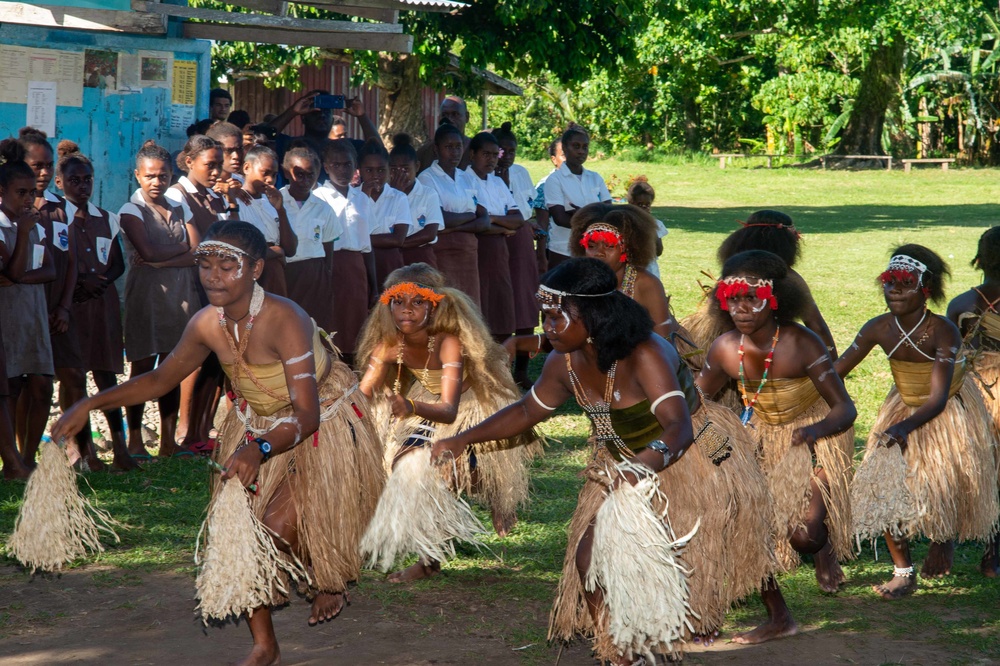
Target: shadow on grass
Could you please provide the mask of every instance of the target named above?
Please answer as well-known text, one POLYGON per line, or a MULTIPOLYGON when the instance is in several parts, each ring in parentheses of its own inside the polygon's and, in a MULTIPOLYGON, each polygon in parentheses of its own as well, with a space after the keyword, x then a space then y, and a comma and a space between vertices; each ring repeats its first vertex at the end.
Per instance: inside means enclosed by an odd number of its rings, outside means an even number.
MULTIPOLYGON (((875 205, 839 206, 776 206, 779 210, 791 216, 804 234, 832 234, 938 226, 948 226, 986 228, 1000 222, 1000 204, 970 204, 966 205, 914 206, 879 206, 875 205)), ((737 221, 744 220, 762 206, 720 208, 692 207, 654 207, 653 214, 663 220, 669 229, 716 233, 728 233, 738 228, 737 221)))

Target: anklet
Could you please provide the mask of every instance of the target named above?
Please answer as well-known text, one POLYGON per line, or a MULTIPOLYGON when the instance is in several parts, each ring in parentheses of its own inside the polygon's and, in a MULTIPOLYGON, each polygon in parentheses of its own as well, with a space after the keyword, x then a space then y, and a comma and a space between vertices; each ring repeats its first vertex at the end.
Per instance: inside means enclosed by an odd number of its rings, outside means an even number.
POLYGON ((894 577, 911 577, 914 573, 914 566, 910 566, 904 568, 894 567, 893 573, 894 577))

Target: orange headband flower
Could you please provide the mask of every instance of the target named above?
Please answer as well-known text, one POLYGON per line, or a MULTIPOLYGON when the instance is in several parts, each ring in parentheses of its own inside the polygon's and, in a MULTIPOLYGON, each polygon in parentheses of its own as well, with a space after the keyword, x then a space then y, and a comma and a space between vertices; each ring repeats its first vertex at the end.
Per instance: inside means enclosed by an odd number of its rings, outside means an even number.
POLYGON ((403 282, 392 286, 384 292, 380 298, 380 302, 385 305, 389 305, 394 298, 401 296, 408 296, 412 297, 419 296, 428 301, 435 307, 445 298, 444 294, 439 294, 429 287, 413 282, 403 282))

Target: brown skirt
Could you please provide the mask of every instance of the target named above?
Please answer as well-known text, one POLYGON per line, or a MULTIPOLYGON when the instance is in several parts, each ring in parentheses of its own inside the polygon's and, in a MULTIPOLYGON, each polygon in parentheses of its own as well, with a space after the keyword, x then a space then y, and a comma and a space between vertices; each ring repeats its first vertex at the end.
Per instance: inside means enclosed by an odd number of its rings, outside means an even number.
POLYGON ((265 259, 265 264, 259 283, 265 291, 283 297, 287 297, 287 290, 284 259, 276 257, 265 259))
POLYGON ((539 323, 539 310, 535 296, 538 286, 539 276, 532 229, 529 225, 525 224, 514 235, 506 237, 509 258, 510 276, 513 292, 515 318, 514 319, 514 330, 534 329, 539 323))
POLYGON ((416 263, 425 263, 435 268, 439 267, 438 266, 433 244, 426 244, 421 246, 409 248, 403 248, 401 251, 404 263, 404 265, 410 265, 416 263))
MULTIPOLYGON (((80 333, 75 314, 78 305, 74 304, 69 319, 69 327, 65 333, 55 333, 50 329, 51 342, 53 357, 53 364, 56 369, 65 368, 83 369, 85 366, 79 337, 80 333)), ((120 318, 120 311, 118 317, 120 318)))
POLYGON ((481 306, 480 299, 480 279, 478 259, 478 240, 475 234, 463 232, 453 232, 440 234, 434 250, 437 261, 437 267, 446 277, 452 286, 464 292, 475 302, 477 306, 481 306))
POLYGON ((330 263, 324 258, 315 258, 286 264, 285 269, 288 297, 304 309, 320 328, 328 332, 333 331, 335 326, 334 317, 334 297, 330 263))
POLYGON ((483 235, 478 237, 478 253, 481 309, 491 333, 495 335, 510 335, 515 330, 515 313, 507 243, 504 235, 483 235))
MULTIPOLYGON (((75 324, 82 366, 55 366, 58 367, 81 367, 88 371, 111 372, 121 375, 124 371, 124 354, 123 331, 119 296, 115 284, 110 284, 101 298, 87 300, 73 305, 72 318, 75 324)), ((54 340, 63 336, 52 336, 54 340)))
POLYGON ((395 270, 404 266, 405 264, 400 248, 373 248, 373 255, 375 264, 376 278, 376 282, 378 286, 379 292, 383 291, 385 281, 390 273, 395 270))
POLYGON ((333 252, 331 276, 333 297, 336 306, 332 312, 332 330, 328 331, 331 335, 335 334, 334 342, 343 354, 354 354, 357 339, 368 315, 369 307, 367 271, 362 253, 348 250, 338 250, 333 252))

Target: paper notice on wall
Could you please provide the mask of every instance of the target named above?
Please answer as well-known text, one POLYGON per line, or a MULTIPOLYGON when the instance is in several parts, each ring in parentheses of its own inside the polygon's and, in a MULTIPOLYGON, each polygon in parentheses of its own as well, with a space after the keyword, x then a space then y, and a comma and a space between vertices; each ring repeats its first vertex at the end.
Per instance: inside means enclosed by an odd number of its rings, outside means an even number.
POLYGON ((161 88, 170 89, 173 75, 173 54, 169 52, 151 51, 138 51, 139 69, 139 86, 146 88, 161 88))
POLYGON ((191 105, 172 104, 170 108, 170 120, 169 131, 171 136, 180 137, 187 137, 187 128, 195 123, 195 107, 191 105))
POLYGON ((82 107, 83 70, 84 56, 83 52, 75 52, 46 49, 29 49, 27 61, 27 81, 49 81, 57 83, 57 105, 82 107))
POLYGON ((117 72, 118 77, 117 84, 113 89, 110 87, 106 88, 106 94, 110 94, 113 92, 123 93, 136 92, 141 92, 139 80, 139 56, 136 54, 121 53, 119 56, 117 72))
POLYGON ((175 60, 173 63, 172 104, 194 106, 197 101, 197 78, 198 62, 189 60, 175 60))
POLYGON ((51 136, 55 136, 55 122, 57 98, 57 83, 48 81, 29 81, 27 85, 27 110, 26 125, 40 130, 51 136))
POLYGON ((0 86, 0 102, 9 103, 24 104, 27 98, 27 64, 29 48, 0 45, 0 70, 3 80, 0 86))

